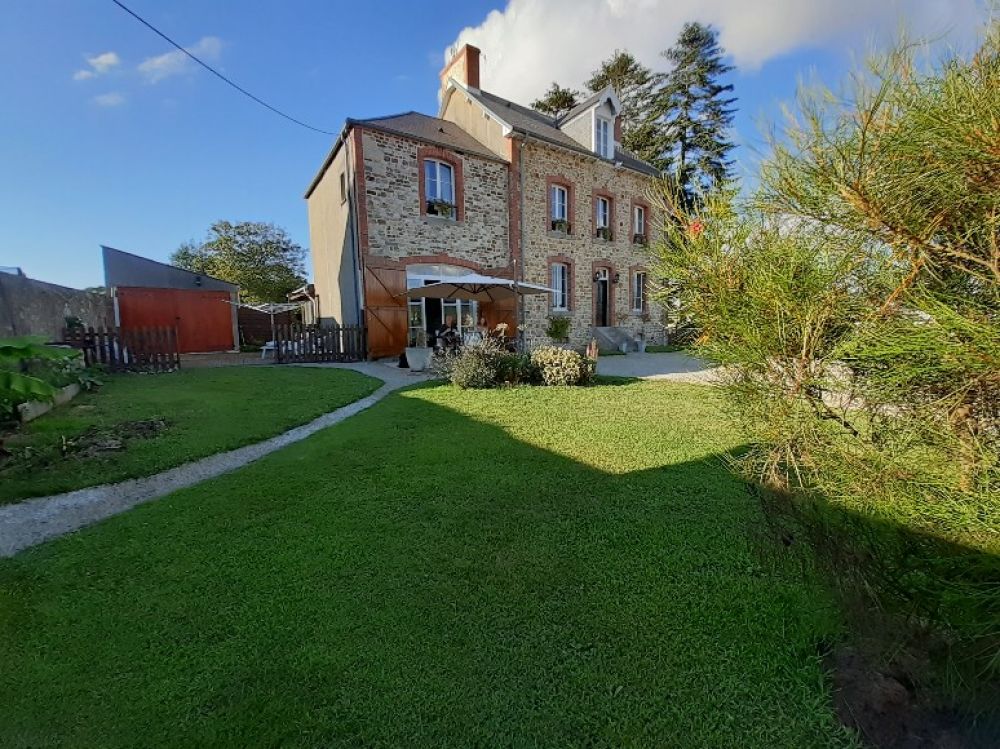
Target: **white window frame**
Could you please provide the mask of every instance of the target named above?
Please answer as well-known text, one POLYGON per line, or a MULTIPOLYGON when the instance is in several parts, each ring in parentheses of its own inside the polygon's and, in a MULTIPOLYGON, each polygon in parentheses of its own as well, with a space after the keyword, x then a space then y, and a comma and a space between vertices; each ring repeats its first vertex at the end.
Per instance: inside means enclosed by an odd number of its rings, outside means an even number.
MULTIPOLYGON (((457 207, 457 202, 455 192, 455 169, 453 165, 447 162, 436 159, 426 158, 424 162, 424 199, 426 203, 437 202, 444 202, 457 207), (450 190, 450 198, 443 197, 441 187, 443 183, 442 173, 447 173, 450 190), (433 180, 427 170, 433 166, 433 180), (433 194, 431 187, 433 183, 434 189, 433 194)), ((453 220, 457 211, 452 211, 453 220)))
MULTIPOLYGON (((410 299, 408 303, 408 341, 414 340, 416 331, 425 328, 427 319, 427 304, 440 304, 442 324, 450 314, 455 317, 455 325, 459 336, 476 331, 479 314, 478 301, 419 297, 414 299, 410 299), (419 309, 420 324, 416 326, 410 324, 411 313, 419 309), (463 317, 463 309, 467 314, 467 318, 471 321, 467 325, 463 317)), ((439 283, 447 280, 447 276, 412 275, 407 274, 407 290, 435 283, 439 283)), ((434 345, 432 333, 427 333, 429 344, 434 345)))
POLYGON ((569 191, 565 186, 557 184, 552 184, 550 194, 550 221, 563 220, 568 222, 568 209, 569 191), (561 205, 562 215, 559 215, 558 209, 561 205), (556 198, 561 195, 561 203, 556 198))
POLYGON ((606 228, 610 228, 611 224, 611 199, 601 196, 596 197, 595 216, 596 229, 606 228), (604 208, 602 217, 602 203, 604 208))
POLYGON ((595 153, 604 158, 609 159, 613 158, 613 142, 614 134, 613 121, 607 118, 599 116, 595 113, 594 119, 593 138, 594 149, 595 153))
POLYGON ((644 206, 640 205, 634 206, 633 225, 633 234, 645 237, 646 221, 646 210, 644 206))
POLYGON ((569 295, 569 265, 565 263, 558 262, 550 264, 550 271, 551 287, 558 290, 551 294, 552 300, 552 310, 563 312, 568 311, 569 295))
POLYGON ((634 271, 632 281, 633 285, 632 292, 632 304, 633 312, 640 313, 645 311, 646 307, 646 293, 648 277, 646 271, 634 271))

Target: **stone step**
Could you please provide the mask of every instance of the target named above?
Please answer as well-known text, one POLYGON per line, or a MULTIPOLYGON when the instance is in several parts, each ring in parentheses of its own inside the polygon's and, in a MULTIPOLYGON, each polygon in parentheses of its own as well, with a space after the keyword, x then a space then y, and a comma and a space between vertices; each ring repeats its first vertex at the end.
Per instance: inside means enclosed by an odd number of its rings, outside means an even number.
POLYGON ((595 326, 593 329, 593 336, 597 341, 599 351, 603 352, 612 351, 621 351, 622 343, 626 344, 626 351, 636 351, 636 345, 634 339, 625 331, 619 328, 610 326, 606 327, 599 327, 595 326))

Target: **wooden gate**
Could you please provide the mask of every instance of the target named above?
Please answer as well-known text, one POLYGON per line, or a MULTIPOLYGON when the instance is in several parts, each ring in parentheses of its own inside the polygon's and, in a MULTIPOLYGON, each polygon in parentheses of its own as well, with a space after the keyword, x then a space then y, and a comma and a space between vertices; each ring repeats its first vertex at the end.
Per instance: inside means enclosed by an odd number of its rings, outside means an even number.
POLYGON ((374 358, 400 355, 407 344, 407 322, 406 273, 404 268, 376 268, 368 267, 365 271, 365 308, 367 335, 370 356, 374 358))
POLYGON ((154 327, 176 328, 178 349, 183 353, 219 351, 227 351, 235 348, 233 337, 233 310, 229 291, 126 287, 119 287, 116 291, 120 324, 122 332, 154 327))

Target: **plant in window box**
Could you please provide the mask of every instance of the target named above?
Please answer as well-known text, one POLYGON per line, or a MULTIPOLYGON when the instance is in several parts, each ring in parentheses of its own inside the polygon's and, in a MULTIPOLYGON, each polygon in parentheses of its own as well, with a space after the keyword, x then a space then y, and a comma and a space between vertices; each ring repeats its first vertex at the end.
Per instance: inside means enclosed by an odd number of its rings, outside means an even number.
POLYGON ((405 351, 408 364, 411 371, 418 372, 425 371, 430 365, 433 354, 433 349, 428 346, 427 335, 424 330, 418 330, 412 337, 412 341, 413 345, 406 347, 405 351))
POLYGON ((552 340, 559 343, 567 343, 569 340, 569 333, 571 321, 568 316, 563 315, 559 316, 552 316, 548 318, 548 324, 545 333, 552 340))
POLYGON ((551 223, 552 230, 566 234, 570 234, 570 223, 565 219, 554 219, 551 223))
POLYGON ((635 233, 632 238, 633 244, 640 245, 646 245, 647 241, 645 235, 640 233, 635 233))
POLYGON ((427 212, 429 215, 433 215, 444 218, 453 218, 455 214, 455 206, 452 204, 442 200, 433 200, 428 201, 427 212))
POLYGON ((612 231, 610 227, 599 227, 596 232, 597 238, 607 241, 611 241, 613 237, 612 231))

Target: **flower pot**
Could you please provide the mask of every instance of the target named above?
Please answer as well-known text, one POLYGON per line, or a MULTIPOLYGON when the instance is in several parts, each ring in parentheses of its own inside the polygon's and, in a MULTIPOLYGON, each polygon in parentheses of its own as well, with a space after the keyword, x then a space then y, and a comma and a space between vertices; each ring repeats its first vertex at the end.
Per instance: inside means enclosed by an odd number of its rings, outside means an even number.
POLYGON ((411 371, 418 372, 423 372, 429 368, 433 354, 433 349, 429 347, 406 347, 405 351, 408 364, 411 371))

